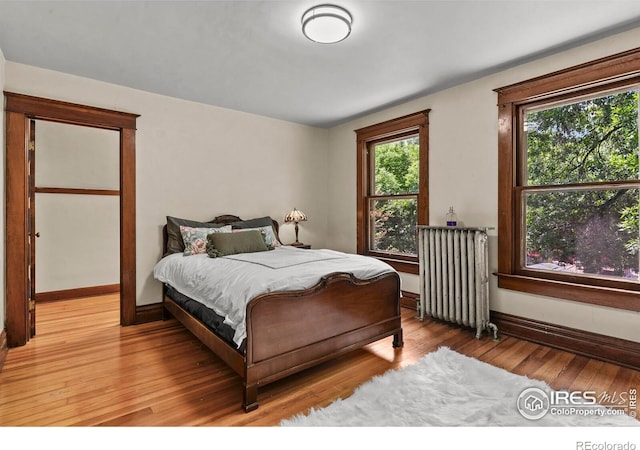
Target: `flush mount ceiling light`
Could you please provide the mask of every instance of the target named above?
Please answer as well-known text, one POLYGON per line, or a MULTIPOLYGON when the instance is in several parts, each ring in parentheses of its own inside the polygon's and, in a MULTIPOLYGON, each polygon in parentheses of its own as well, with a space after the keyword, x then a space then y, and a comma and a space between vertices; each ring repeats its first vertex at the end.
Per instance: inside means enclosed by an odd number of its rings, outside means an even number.
POLYGON ((342 41, 350 35, 353 19, 349 11, 339 6, 328 4, 320 4, 309 9, 302 15, 302 30, 304 35, 309 39, 315 42, 322 43, 334 43, 342 41))

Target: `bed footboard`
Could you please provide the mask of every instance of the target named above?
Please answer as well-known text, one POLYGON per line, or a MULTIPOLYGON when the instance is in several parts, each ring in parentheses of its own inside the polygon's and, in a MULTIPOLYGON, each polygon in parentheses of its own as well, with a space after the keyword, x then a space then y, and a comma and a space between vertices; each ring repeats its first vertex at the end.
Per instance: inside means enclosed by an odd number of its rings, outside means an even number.
POLYGON ((393 347, 403 346, 400 309, 400 281, 397 273, 388 273, 369 280, 360 280, 347 273, 336 273, 325 276, 316 286, 307 290, 266 294, 253 299, 247 309, 246 371, 244 378, 243 406, 247 412, 257 408, 257 387, 263 385, 386 337, 393 335, 393 347))

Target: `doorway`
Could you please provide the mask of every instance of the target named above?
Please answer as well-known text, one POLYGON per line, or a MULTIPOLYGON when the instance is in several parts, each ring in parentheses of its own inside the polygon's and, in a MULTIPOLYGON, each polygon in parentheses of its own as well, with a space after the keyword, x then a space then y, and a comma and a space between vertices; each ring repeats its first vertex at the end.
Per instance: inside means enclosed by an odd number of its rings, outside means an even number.
POLYGON ((31 239, 34 267, 31 281, 35 295, 36 307, 43 302, 119 293, 119 133, 114 130, 32 119, 31 126, 33 137, 30 147, 35 149, 31 159, 34 175, 34 187, 30 201, 35 234, 31 239))
POLYGON ((35 193, 34 172, 32 162, 34 148, 30 144, 35 135, 34 125, 36 120, 78 125, 106 130, 113 130, 119 132, 119 199, 120 325, 130 325, 136 322, 135 275, 135 131, 138 115, 13 93, 5 92, 6 130, 6 244, 5 256, 6 278, 6 310, 7 344, 12 347, 26 344, 35 331, 35 291, 33 287, 34 255, 33 251, 36 234, 32 213, 35 206, 30 203, 35 193))

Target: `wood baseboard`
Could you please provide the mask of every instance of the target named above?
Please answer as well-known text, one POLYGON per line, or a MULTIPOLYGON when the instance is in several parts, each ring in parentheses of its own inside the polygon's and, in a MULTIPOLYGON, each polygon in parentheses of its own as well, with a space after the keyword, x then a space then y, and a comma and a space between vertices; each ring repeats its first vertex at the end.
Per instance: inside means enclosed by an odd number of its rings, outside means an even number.
POLYGON ((2 371, 3 365, 6 359, 6 357, 8 353, 8 346, 6 329, 3 328, 0 332, 0 371, 2 371))
POLYGON ((161 320, 162 320, 163 316, 163 307, 162 303, 156 303, 152 304, 144 305, 140 306, 136 306, 136 313, 135 324, 139 324, 161 320))
POLYGON ((109 285, 105 285, 79 288, 45 292, 35 294, 35 302, 46 302, 62 300, 66 300, 87 297, 112 294, 120 292, 120 284, 113 284, 109 285))
POLYGON ((414 293, 406 291, 401 292, 402 296, 400 302, 401 306, 412 310, 417 310, 417 303, 419 299, 419 294, 414 293))
POLYGON ((508 314, 499 312, 491 311, 491 321, 497 325, 500 333, 545 345, 577 354, 631 368, 640 371, 640 343, 594 333, 508 314))

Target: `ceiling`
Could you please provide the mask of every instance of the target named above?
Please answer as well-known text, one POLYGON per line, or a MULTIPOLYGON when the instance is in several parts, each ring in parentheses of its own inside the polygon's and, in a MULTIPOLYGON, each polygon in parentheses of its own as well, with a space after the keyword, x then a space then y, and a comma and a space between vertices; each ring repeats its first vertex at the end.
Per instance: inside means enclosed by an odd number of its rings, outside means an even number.
POLYGON ((350 10, 354 19, 351 36, 338 44, 317 44, 306 39, 301 32, 301 17, 306 9, 324 1, 294 0, 251 1, 0 1, 0 47, 7 60, 45 68, 174 97, 319 127, 331 127, 355 118, 433 92, 602 37, 640 26, 640 0, 534 0, 428 0, 418 1, 330 0, 350 10))

